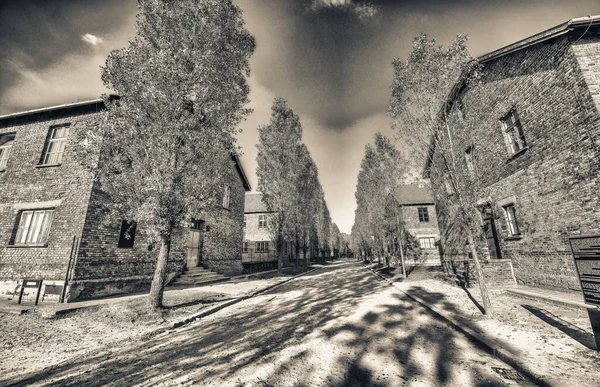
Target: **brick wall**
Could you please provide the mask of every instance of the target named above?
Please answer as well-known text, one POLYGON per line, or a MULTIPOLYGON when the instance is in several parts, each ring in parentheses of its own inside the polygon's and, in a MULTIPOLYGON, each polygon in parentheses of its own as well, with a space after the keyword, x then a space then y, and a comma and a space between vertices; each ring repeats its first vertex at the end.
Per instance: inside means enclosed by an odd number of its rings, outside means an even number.
MULTIPOLYGON (((599 163, 600 119, 597 108, 599 69, 595 64, 599 54, 597 34, 572 46, 568 36, 517 51, 485 63, 484 76, 485 88, 481 93, 467 92, 463 99, 467 115, 470 104, 476 105, 478 101, 486 101, 489 110, 479 116, 478 128, 483 132, 468 133, 466 138, 456 134, 456 149, 466 148, 476 140, 475 148, 486 149, 485 160, 495 167, 480 178, 483 182, 480 198, 490 202, 499 237, 500 250, 503 258, 511 260, 518 283, 534 286, 566 290, 578 290, 579 285, 568 242, 570 236, 600 233, 600 214, 598 206, 600 195, 599 163), (515 158, 508 158, 499 119, 513 108, 518 111, 527 143, 528 149, 515 158), (506 215, 502 205, 514 202, 521 236, 516 238, 509 238, 506 215)), ((439 211, 445 259, 460 257, 466 251, 460 228, 452 228, 453 208, 443 208, 439 211)))
POLYGON ((435 205, 431 204, 415 205, 406 205, 402 206, 401 215, 406 229, 411 235, 415 237, 418 241, 420 237, 434 237, 436 242, 435 248, 431 249, 422 249, 422 263, 430 265, 441 265, 440 256, 437 244, 440 240, 439 233, 438 220, 435 205), (427 208, 429 217, 429 222, 420 222, 418 214, 418 208, 427 208))
POLYGON ((65 278, 74 236, 80 236, 83 226, 93 178, 90 172, 81 167, 70 151, 70 144, 67 144, 61 166, 38 168, 50 127, 54 125, 71 124, 70 131, 87 130, 95 125, 97 114, 79 114, 75 111, 68 111, 29 118, 0 121, 0 134, 16 133, 6 170, 0 173, 0 280, 0 297, 11 298, 14 291, 19 292, 21 278, 40 279, 49 284, 63 285, 65 278), (20 210, 50 208, 55 209, 46 247, 15 247, 8 245, 15 234, 20 210))

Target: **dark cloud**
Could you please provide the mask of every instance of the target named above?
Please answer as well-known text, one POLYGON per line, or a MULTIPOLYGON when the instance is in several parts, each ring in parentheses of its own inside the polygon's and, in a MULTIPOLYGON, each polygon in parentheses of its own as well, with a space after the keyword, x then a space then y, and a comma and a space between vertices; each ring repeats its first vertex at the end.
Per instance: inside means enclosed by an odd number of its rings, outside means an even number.
POLYGON ((75 53, 84 53, 92 47, 81 38, 85 33, 100 37, 110 34, 122 27, 136 10, 136 1, 110 0, 75 1, 63 0, 41 1, 27 0, 18 1, 2 1, 0 7, 0 99, 5 98, 4 92, 19 81, 23 72, 38 72, 55 65, 63 60, 67 55, 75 53))

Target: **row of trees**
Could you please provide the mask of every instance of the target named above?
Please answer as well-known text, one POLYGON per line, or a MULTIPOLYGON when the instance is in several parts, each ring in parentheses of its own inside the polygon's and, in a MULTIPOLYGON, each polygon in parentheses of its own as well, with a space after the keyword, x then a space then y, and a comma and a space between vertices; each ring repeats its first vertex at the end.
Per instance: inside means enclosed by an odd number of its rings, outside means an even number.
POLYGON ((259 137, 257 161, 258 190, 263 194, 262 198, 269 211, 273 212, 269 224, 278 257, 278 269, 282 267, 284 258, 289 253, 298 263, 301 257, 306 263, 312 257, 325 257, 342 247, 342 238, 337 226, 332 223, 329 211, 325 202, 323 190, 318 178, 318 170, 308 150, 302 140, 302 127, 299 118, 282 97, 276 97, 273 103, 270 123, 259 127, 259 137))

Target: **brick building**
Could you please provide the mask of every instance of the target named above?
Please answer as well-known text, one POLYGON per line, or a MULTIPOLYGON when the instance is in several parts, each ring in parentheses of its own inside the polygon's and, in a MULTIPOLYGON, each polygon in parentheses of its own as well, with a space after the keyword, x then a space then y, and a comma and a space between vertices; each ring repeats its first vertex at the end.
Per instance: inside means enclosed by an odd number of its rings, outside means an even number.
POLYGON ((390 195, 393 200, 393 204, 398 206, 397 214, 406 231, 416 239, 422 252, 422 259, 420 264, 429 265, 440 265, 439 243, 440 239, 435 202, 432 194, 430 185, 423 182, 401 185, 390 195))
POLYGON ((246 193, 245 198, 243 251, 242 260, 247 271, 251 271, 261 269, 276 268, 278 258, 276 252, 276 246, 273 244, 272 237, 268 228, 268 224, 269 218, 272 214, 263 202, 261 193, 246 193))
MULTIPOLYGON (((567 291, 581 289, 569 245, 569 237, 588 234, 600 234, 600 16, 575 19, 482 56, 478 60, 483 66, 483 88, 458 87, 452 98, 449 129, 452 133, 455 149, 464 150, 463 157, 457 157, 463 171, 476 171, 485 164, 494 166, 481 179, 483 188, 478 199, 483 227, 481 242, 484 274, 491 284, 510 284, 516 281, 520 284, 567 291), (452 119, 475 119, 470 133, 462 134, 453 132, 452 119), (475 114, 473 106, 481 106, 482 101, 486 106, 475 114)), ((445 216, 447 211, 439 209, 444 261, 456 261, 466 257, 464 233, 445 216)), ((441 158, 434 150, 433 163, 437 169, 443 168, 441 158)))
MULTIPOLYGON (((0 298, 9 299, 17 297, 24 279, 42 280, 40 300, 54 302, 63 298, 68 301, 87 299, 124 293, 147 291, 154 271, 157 251, 144 234, 144 225, 131 223, 120 219, 105 221, 103 207, 106 203, 94 182, 93 171, 82 166, 70 149, 76 131, 87 130, 98 124, 105 108, 101 99, 0 116, 0 298)), ((232 155, 228 172, 224 177, 223 208, 214 209, 198 215, 189 221, 190 229, 174 237, 169 265, 170 278, 190 266, 203 265, 217 272, 230 275, 242 272, 241 248, 244 195, 250 188, 238 158, 232 155)), ((25 297, 33 290, 26 288, 25 297)))

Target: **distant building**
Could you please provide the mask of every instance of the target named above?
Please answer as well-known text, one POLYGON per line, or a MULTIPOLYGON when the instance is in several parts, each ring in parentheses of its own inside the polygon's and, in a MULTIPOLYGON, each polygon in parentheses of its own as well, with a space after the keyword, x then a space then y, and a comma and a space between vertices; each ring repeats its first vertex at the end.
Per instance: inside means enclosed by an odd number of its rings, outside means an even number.
POLYGON ((419 245, 423 253, 421 264, 428 265, 440 265, 439 243, 440 239, 435 202, 432 194, 430 185, 424 182, 401 185, 393 192, 391 196, 399 207, 399 219, 405 230, 415 238, 419 245))
MULTIPOLYGON (((486 194, 478 199, 483 227, 480 249, 487 283, 503 285, 517 283, 537 287, 577 291, 581 289, 569 243, 569 237, 600 233, 600 16, 574 19, 482 56, 478 60, 483 66, 482 80, 484 88, 459 87, 451 102, 453 116, 462 120, 463 114, 475 119, 472 130, 485 130, 485 134, 474 133, 470 136, 455 136, 454 149, 464 149, 464 156, 455 160, 466 171, 477 167, 478 159, 496 166, 495 171, 483 177, 486 194), (477 101, 489 101, 488 110, 475 116, 468 108, 477 101), (474 139, 485 142, 486 154, 473 155, 483 144, 473 143, 474 139)), ((444 260, 450 264, 468 259, 464 231, 443 216, 440 208, 440 222, 443 238, 444 260)), ((444 160, 433 150, 433 163, 438 170, 443 170, 444 160)))
MULTIPOLYGON (((92 129, 100 123, 100 117, 105 109, 102 99, 65 105, 0 116, 0 298, 17 299, 24 280, 42 281, 40 300, 54 302, 62 298, 69 301, 81 300, 126 293, 148 291, 155 266, 157 250, 146 238, 143 224, 134 224, 132 220, 116 219, 103 222, 105 201, 96 186, 93 173, 78 162, 71 151, 75 131, 92 129)), ((241 250, 244 195, 250 188, 239 159, 232 155, 227 174, 223 177, 224 187, 221 208, 200 213, 188 221, 189 227, 185 234, 174 236, 168 270, 172 275, 190 267, 201 265, 223 274, 238 274, 242 272, 241 250)), ((37 289, 26 289, 26 294, 37 289)))
POLYGON ((263 269, 276 268, 278 259, 277 254, 276 247, 273 242, 269 227, 269 222, 273 212, 269 211, 263 202, 261 193, 246 193, 245 198, 244 221, 244 231, 242 260, 245 270, 249 272, 263 269))

